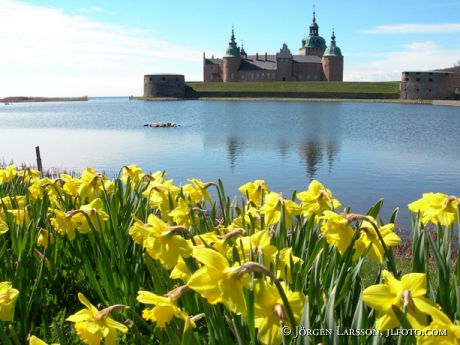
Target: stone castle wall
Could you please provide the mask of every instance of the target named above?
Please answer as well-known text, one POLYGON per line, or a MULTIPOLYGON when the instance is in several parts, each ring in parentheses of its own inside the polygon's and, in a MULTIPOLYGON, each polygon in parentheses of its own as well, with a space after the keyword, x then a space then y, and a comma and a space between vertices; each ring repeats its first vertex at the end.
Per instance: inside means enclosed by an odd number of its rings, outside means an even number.
POLYGON ((164 97, 185 98, 185 80, 184 75, 168 74, 156 74, 152 75, 144 75, 144 97, 149 98, 159 98, 164 97))
POLYGON ((402 100, 407 99, 448 100, 456 99, 458 95, 456 95, 455 91, 457 87, 460 87, 460 74, 446 71, 427 71, 425 72, 403 72, 400 87, 400 96, 402 100))

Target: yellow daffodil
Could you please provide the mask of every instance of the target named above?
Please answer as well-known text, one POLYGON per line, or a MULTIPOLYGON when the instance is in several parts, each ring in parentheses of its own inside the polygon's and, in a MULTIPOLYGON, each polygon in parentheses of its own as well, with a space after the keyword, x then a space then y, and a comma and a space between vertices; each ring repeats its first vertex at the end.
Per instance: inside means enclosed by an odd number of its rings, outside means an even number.
MULTIPOLYGON (((262 254, 264 258, 264 262, 265 266, 269 266, 270 261, 273 255, 277 252, 277 248, 270 244, 271 239, 270 234, 267 230, 262 230, 257 232, 250 236, 241 237, 235 240, 235 246, 239 254, 241 262, 247 261, 251 261, 250 252, 252 248, 253 258, 254 261, 258 253, 262 254)), ((227 256, 231 257, 233 248, 228 248, 227 256)))
POLYGON ((29 213, 27 208, 23 208, 25 209, 8 210, 8 212, 12 217, 17 225, 21 226, 22 225, 26 226, 27 227, 30 223, 30 218, 29 213))
POLYGON ((142 172, 144 171, 136 165, 135 164, 131 164, 131 165, 123 167, 123 174, 121 178, 121 181, 125 184, 129 183, 128 182, 128 178, 132 183, 137 183, 146 175, 142 172))
POLYGON ((417 337, 417 344, 422 345, 460 345, 460 324, 457 320, 455 323, 450 320, 449 317, 436 307, 432 307, 427 313, 432 319, 431 324, 426 327, 422 329, 424 335, 417 337), (437 336, 434 331, 446 331, 447 335, 437 336))
MULTIPOLYGON (((97 231, 103 230, 104 226, 104 222, 109 219, 108 215, 104 210, 102 199, 96 198, 86 205, 81 205, 80 210, 84 212, 89 219, 91 223, 97 231)), ((76 218, 72 217, 72 221, 79 223, 79 231, 82 233, 88 233, 90 225, 88 223, 87 219, 80 213, 76 213, 76 218)))
POLYGON ((46 248, 48 248, 49 245, 54 243, 54 237, 48 230, 44 229, 40 229, 39 234, 37 238, 37 244, 38 246, 42 246, 46 248))
POLYGON ((123 309, 127 307, 120 305, 115 305, 104 309, 100 311, 88 301, 83 294, 79 293, 78 298, 80 301, 86 308, 81 310, 67 318, 66 321, 74 322, 76 331, 81 340, 86 344, 93 345, 99 345, 103 339, 106 345, 116 345, 117 330, 123 333, 128 332, 128 327, 114 320, 109 317, 110 312, 117 309, 123 309))
POLYGON ((226 255, 227 250, 228 246, 226 239, 221 236, 220 236, 214 232, 207 232, 209 233, 199 234, 194 236, 193 239, 195 246, 200 247, 210 247, 215 249, 221 253, 221 254, 226 255))
POLYGON ((183 199, 180 199, 176 208, 174 209, 168 214, 173 220, 176 224, 184 227, 188 227, 190 226, 192 221, 190 213, 193 212, 192 207, 187 204, 183 199))
POLYGON ((99 197, 101 193, 104 189, 107 191, 113 187, 112 182, 108 180, 105 176, 96 172, 93 168, 88 168, 83 171, 80 179, 81 183, 78 189, 78 193, 83 201, 88 200, 90 201, 99 197))
POLYGON ((333 196, 331 191, 323 186, 319 181, 313 180, 310 184, 307 191, 303 192, 297 194, 297 198, 302 201, 301 202, 302 213, 307 217, 314 215, 321 216, 325 210, 333 211, 342 207, 341 203, 336 199, 333 196))
POLYGON ((0 169, 0 184, 3 184, 11 182, 15 177, 17 175, 16 166, 17 165, 13 164, 8 166, 4 169, 0 169))
POLYGON ((55 209, 50 210, 54 213, 54 217, 50 218, 50 221, 53 228, 59 235, 63 236, 67 236, 70 240, 74 240, 76 236, 76 231, 77 225, 72 222, 72 214, 66 214, 64 211, 55 209))
POLYGON ((0 282, 0 321, 8 321, 8 322, 12 321, 14 308, 15 303, 19 295, 19 291, 13 288, 11 282, 4 281, 6 282, 0 282))
POLYGON ((256 180, 252 182, 249 182, 239 187, 239 191, 245 196, 247 196, 249 201, 253 203, 256 207, 260 206, 261 202, 262 195, 264 195, 268 193, 268 188, 264 180, 256 180))
MULTIPOLYGON (((48 178, 41 178, 43 179, 36 180, 29 188, 29 192, 31 196, 34 200, 41 199, 42 199, 46 188, 47 187, 44 186, 53 184, 52 180, 48 178)), ((50 188, 50 192, 56 194, 56 190, 54 188, 50 188)))
MULTIPOLYGON (((377 234, 375 229, 371 223, 367 221, 363 221, 359 229, 360 233, 360 237, 356 241, 354 245, 355 250, 354 259, 360 258, 369 247, 368 255, 374 260, 380 263, 383 263, 385 252, 382 244, 377 234)), ((399 245, 401 241, 400 237, 394 232, 394 224, 390 223, 380 227, 378 229, 387 248, 399 245)), ((368 219, 375 225, 377 224, 374 218, 367 216, 368 219)))
MULTIPOLYGON (((277 275, 278 279, 287 281, 292 283, 291 266, 291 261, 294 265, 303 263, 302 259, 292 254, 292 248, 284 248, 278 252, 278 260, 277 275)), ((277 254, 274 254, 272 262, 275 263, 277 254)))
POLYGON ((18 177, 19 176, 23 178, 22 179, 28 182, 33 183, 38 180, 39 180, 41 175, 40 171, 29 168, 27 168, 25 169, 17 172, 18 177))
POLYGON ((64 181, 63 188, 64 191, 67 195, 74 196, 74 197, 78 195, 78 191, 82 183, 82 180, 75 178, 70 175, 64 173, 60 175, 61 180, 64 181))
POLYGON ((253 207, 248 204, 245 208, 244 213, 233 219, 232 223, 228 227, 228 229, 232 229, 241 228, 249 230, 253 228, 256 230, 261 230, 260 215, 257 208, 253 207))
POLYGON ((230 310, 238 314, 246 315, 246 305, 244 295, 244 287, 249 288, 250 277, 246 275, 240 275, 240 266, 234 265, 232 268, 225 256, 214 250, 209 248, 201 248, 193 247, 193 255, 196 260, 204 265, 192 274, 187 284, 191 289, 197 292, 211 304, 222 303, 230 310))
POLYGON ((179 279, 183 281, 185 283, 187 283, 190 278, 192 274, 189 269, 182 257, 179 257, 177 262, 170 274, 170 278, 173 279, 179 279))
POLYGON ((175 200, 180 191, 178 187, 173 184, 173 180, 165 180, 161 177, 154 180, 155 181, 150 182, 147 188, 142 195, 149 199, 149 205, 151 208, 160 210, 161 214, 161 218, 165 221, 168 221, 172 219, 169 213, 175 208, 177 204, 175 200), (172 201, 172 205, 170 204, 172 201))
POLYGON ((172 269, 177 264, 179 256, 180 257, 188 258, 192 253, 192 246, 191 242, 176 234, 175 230, 168 227, 169 226, 153 214, 148 217, 147 225, 139 221, 138 221, 129 229, 129 233, 137 243, 141 242, 146 251, 152 258, 161 262, 164 267, 168 270, 172 269))
POLYGON ((326 210, 321 218, 323 221, 321 228, 322 233, 329 244, 337 247, 338 251, 343 255, 351 243, 354 235, 354 230, 350 227, 347 219, 331 211, 326 210))
POLYGON ((378 311, 376 323, 376 329, 383 331, 397 327, 400 323, 395 314, 392 308, 393 305, 402 310, 407 307, 407 312, 406 317, 412 326, 419 326, 425 324, 426 318, 424 314, 432 309, 433 303, 424 297, 426 294, 426 275, 422 273, 412 273, 404 275, 400 280, 398 280, 389 272, 385 270, 382 272, 383 284, 379 284, 368 287, 363 292, 363 301, 370 307, 378 311))
POLYGON ((291 226, 293 216, 300 214, 300 207, 293 201, 282 198, 281 194, 270 192, 265 197, 264 203, 259 212, 265 215, 265 221, 267 226, 271 226, 276 224, 280 222, 281 218, 281 213, 283 207, 284 209, 284 217, 285 227, 288 228, 291 226))
POLYGON ((182 188, 185 195, 188 199, 189 197, 192 203, 199 203, 206 200, 212 203, 212 200, 207 190, 208 186, 216 185, 213 183, 204 183, 200 180, 195 178, 196 179, 190 179, 191 184, 184 185, 182 188))
MULTIPOLYGON (((280 320, 289 326, 289 323, 283 302, 276 287, 263 279, 256 279, 254 286, 254 294, 255 298, 254 303, 255 325, 258 330, 258 337, 260 342, 265 345, 277 345, 282 343, 282 334, 280 324, 280 320)), ((305 298, 300 292, 294 292, 290 290, 283 284, 284 291, 288 300, 296 321, 299 322, 302 314, 305 298)))
POLYGON ((165 328, 167 324, 169 324, 174 317, 176 317, 184 320, 189 316, 177 306, 175 301, 170 297, 159 296, 153 293, 146 291, 139 291, 137 298, 138 301, 144 304, 153 305, 153 308, 148 308, 143 310, 142 315, 144 319, 149 320, 156 323, 156 327, 161 328, 165 328))
MULTIPOLYGON (((29 340, 29 345, 49 345, 48 343, 45 342, 37 337, 32 335, 29 340)), ((60 345, 57 343, 52 343, 51 345, 60 345)))
POLYGON ((0 203, 0 214, 3 210, 3 206, 5 206, 7 210, 8 209, 13 209, 17 208, 18 209, 24 209, 27 203, 27 199, 26 196, 22 195, 17 195, 19 196, 10 196, 1 198, 0 203))
POLYGON ((439 224, 446 227, 450 226, 457 221, 457 208, 459 204, 459 198, 440 193, 424 193, 422 198, 409 204, 408 206, 409 210, 415 213, 420 213, 420 222, 424 225, 431 223, 436 225, 439 224))

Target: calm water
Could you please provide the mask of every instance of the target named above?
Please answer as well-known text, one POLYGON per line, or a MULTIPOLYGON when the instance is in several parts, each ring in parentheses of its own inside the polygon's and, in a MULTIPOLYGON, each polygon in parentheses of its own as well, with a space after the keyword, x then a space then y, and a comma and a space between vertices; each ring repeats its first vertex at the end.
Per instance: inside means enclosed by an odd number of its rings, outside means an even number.
POLYGON ((394 207, 402 207, 401 222, 407 223, 406 204, 418 198, 423 192, 434 191, 460 195, 460 109, 455 107, 369 103, 339 102, 335 103, 216 101, 144 102, 113 98, 109 99, 93 99, 88 102, 15 104, 8 106, 0 105, 0 158, 9 161, 33 163, 35 159, 34 146, 40 145, 44 165, 62 167, 79 170, 90 166, 114 176, 123 165, 135 163, 147 170, 164 170, 179 183, 185 183, 187 178, 198 177, 207 181, 222 178, 228 194, 236 195, 238 186, 247 181, 262 178, 268 182, 270 188, 290 196, 293 190, 304 190, 313 177, 327 185, 343 203, 357 212, 364 212, 380 197, 386 198, 385 215, 389 215, 394 207), (142 127, 146 122, 178 122, 182 128, 158 129, 142 127))

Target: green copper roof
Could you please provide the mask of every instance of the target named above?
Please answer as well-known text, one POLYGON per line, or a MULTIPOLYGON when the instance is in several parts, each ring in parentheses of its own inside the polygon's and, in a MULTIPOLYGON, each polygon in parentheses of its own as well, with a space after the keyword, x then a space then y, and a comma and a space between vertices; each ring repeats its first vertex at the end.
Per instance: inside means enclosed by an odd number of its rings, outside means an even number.
POLYGON ((341 50, 336 44, 336 37, 334 32, 334 30, 332 34, 330 46, 325 50, 324 55, 325 56, 342 56, 341 50))
POLYGON ((235 40, 234 30, 232 27, 232 32, 231 39, 229 43, 229 45, 226 51, 226 56, 231 57, 238 57, 240 54, 239 47, 238 49, 237 44, 235 40))
POLYGON ((313 20, 310 26, 309 36, 305 37, 302 41, 302 48, 321 49, 326 49, 327 45, 325 40, 323 37, 319 36, 319 26, 316 21, 316 13, 314 9, 313 16, 313 20))

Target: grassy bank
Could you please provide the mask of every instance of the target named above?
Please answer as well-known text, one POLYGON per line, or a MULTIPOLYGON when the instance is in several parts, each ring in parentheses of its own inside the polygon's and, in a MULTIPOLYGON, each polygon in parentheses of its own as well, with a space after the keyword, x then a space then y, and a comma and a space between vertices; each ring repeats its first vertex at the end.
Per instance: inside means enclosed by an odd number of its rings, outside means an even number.
POLYGON ((283 92, 290 92, 297 93, 301 92, 336 93, 369 93, 392 94, 399 94, 399 82, 393 82, 229 82, 225 83, 211 82, 190 82, 186 84, 196 92, 283 92))
POLYGON ((88 97, 87 96, 79 97, 29 97, 19 96, 15 96, 13 97, 8 97, 0 99, 0 102, 5 103, 12 103, 33 102, 60 102, 81 101, 88 101, 88 97))

